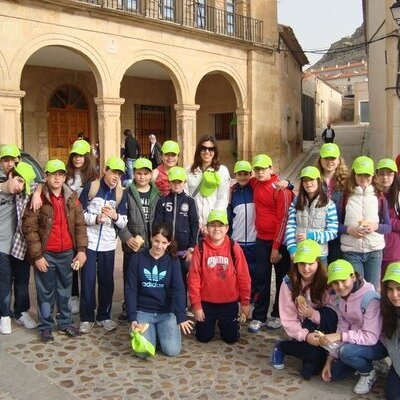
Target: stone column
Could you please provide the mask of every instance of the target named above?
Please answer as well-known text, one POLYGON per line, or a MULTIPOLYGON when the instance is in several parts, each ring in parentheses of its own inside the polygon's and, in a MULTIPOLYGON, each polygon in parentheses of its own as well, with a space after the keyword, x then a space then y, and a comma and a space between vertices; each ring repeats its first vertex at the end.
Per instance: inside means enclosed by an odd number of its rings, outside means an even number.
POLYGON ((4 144, 15 144, 21 147, 22 145, 21 112, 21 99, 26 95, 25 91, 17 90, 0 90, 0 134, 1 138, 0 142, 4 144))
POLYGON ((100 172, 103 169, 108 158, 120 155, 121 141, 121 125, 120 121, 121 105, 125 102, 124 98, 97 97, 93 99, 97 106, 98 120, 98 131, 100 151, 100 172))
POLYGON ((177 139, 180 146, 181 151, 180 158, 180 163, 185 167, 191 164, 193 161, 197 139, 196 134, 196 113, 200 106, 193 104, 175 104, 174 108, 176 112, 177 124, 177 139))
POLYGON ((237 160, 248 160, 251 155, 249 146, 250 140, 248 128, 249 111, 245 109, 236 109, 237 125, 237 160))

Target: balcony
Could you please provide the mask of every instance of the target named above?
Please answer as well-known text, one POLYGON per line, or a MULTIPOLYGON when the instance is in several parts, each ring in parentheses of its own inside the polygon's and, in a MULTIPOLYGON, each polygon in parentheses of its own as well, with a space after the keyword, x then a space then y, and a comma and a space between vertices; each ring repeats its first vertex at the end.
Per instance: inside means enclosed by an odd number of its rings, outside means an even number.
POLYGON ((206 5, 204 1, 186 0, 75 0, 105 9, 120 10, 124 12, 136 15, 141 17, 164 21, 179 25, 238 39, 243 41, 261 44, 263 43, 263 22, 255 19, 206 5))

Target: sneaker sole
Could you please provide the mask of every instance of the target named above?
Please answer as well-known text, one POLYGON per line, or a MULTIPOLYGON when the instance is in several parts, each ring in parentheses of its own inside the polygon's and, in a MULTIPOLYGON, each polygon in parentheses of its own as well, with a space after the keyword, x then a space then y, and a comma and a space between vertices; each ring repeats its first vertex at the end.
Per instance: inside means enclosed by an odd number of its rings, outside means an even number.
POLYGON ((117 327, 117 326, 110 328, 106 327, 100 322, 96 321, 96 325, 102 327, 107 331, 112 331, 116 329, 117 327))
POLYGON ((285 365, 283 364, 272 364, 272 367, 277 370, 281 370, 285 368, 285 365))

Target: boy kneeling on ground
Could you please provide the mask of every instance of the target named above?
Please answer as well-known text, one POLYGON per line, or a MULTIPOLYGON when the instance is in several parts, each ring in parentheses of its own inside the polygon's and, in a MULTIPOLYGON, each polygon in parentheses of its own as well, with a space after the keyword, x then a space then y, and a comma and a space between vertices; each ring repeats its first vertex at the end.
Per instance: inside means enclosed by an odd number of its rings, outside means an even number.
POLYGON ((239 322, 238 318, 239 312, 248 316, 250 311, 250 298, 251 282, 247 264, 243 252, 238 244, 232 241, 226 234, 229 228, 226 210, 211 210, 207 220, 207 235, 195 248, 188 277, 188 289, 190 301, 196 321, 195 335, 200 342, 209 342, 215 336, 215 323, 218 322, 221 338, 227 343, 232 344, 239 341, 239 322), (238 302, 240 302, 240 311, 238 302))

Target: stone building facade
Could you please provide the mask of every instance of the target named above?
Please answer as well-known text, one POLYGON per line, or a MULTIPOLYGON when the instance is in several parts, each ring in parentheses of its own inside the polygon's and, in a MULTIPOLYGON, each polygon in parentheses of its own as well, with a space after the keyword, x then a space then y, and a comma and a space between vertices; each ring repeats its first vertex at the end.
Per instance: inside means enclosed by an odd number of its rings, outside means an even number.
MULTIPOLYGON (((147 134, 154 133, 162 140, 170 137, 179 141, 182 148, 181 163, 185 165, 191 163, 198 135, 209 133, 216 135, 221 146, 223 161, 231 166, 236 158, 250 158, 254 153, 267 152, 284 167, 290 160, 286 157, 285 140, 297 135, 301 122, 289 126, 297 132, 282 133, 282 111, 284 105, 278 47, 277 0, 196 0, 5 0, 0 2, 0 143, 17 143, 42 163, 53 157, 65 158, 78 133, 83 131, 93 144, 99 143, 101 166, 108 157, 119 154, 123 139, 121 132, 127 128, 135 131, 146 155, 149 144, 147 134)), ((295 120, 301 120, 300 102, 290 106, 295 120)), ((296 59, 299 82, 290 81, 283 84, 298 86, 301 79, 301 60, 296 59)), ((299 143, 291 150, 290 158, 302 148, 299 143)))

